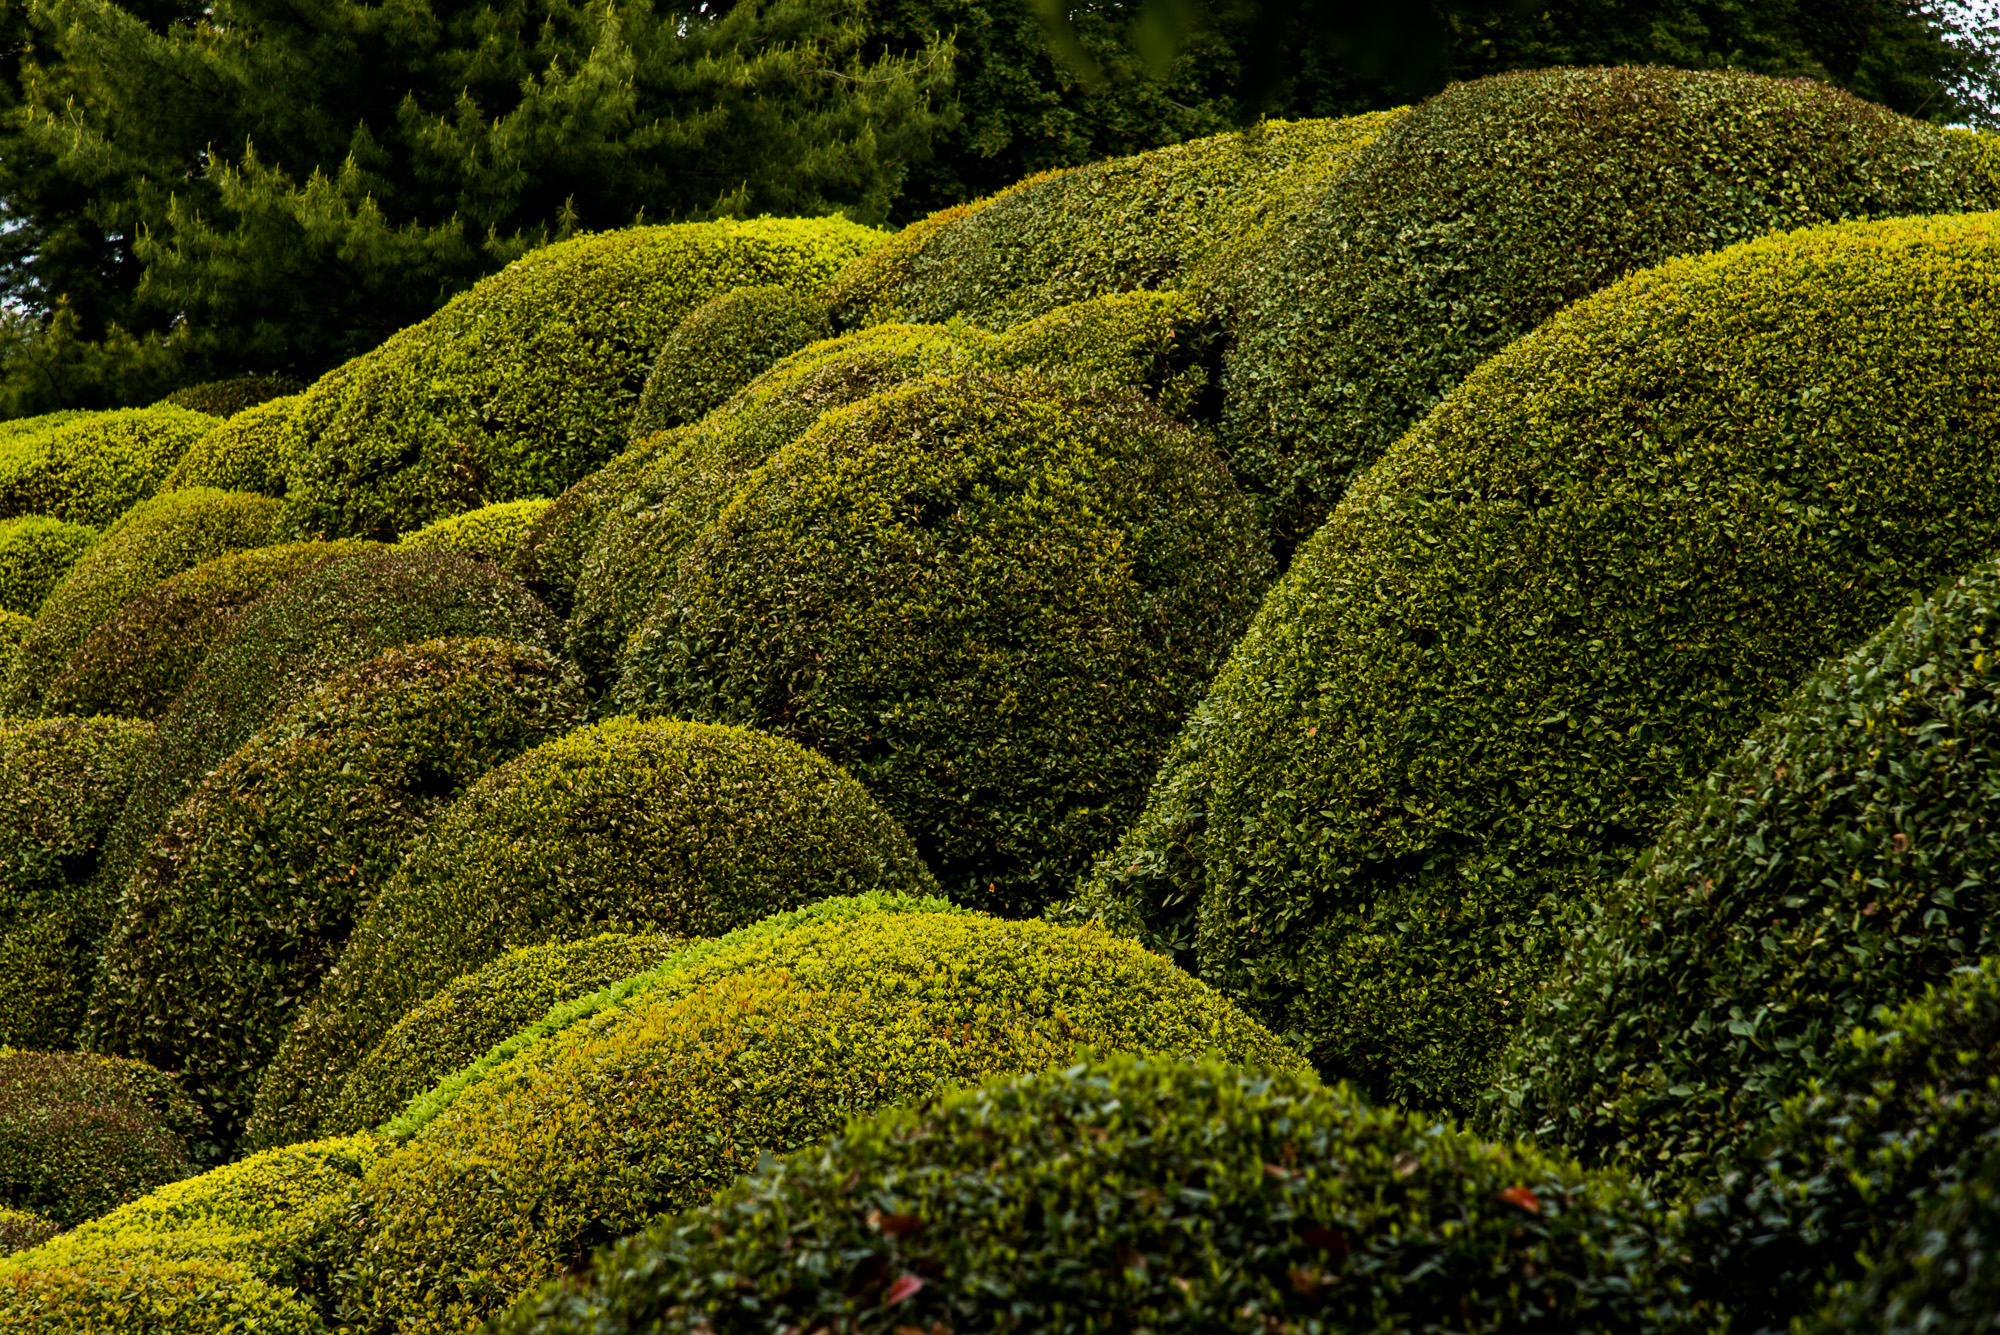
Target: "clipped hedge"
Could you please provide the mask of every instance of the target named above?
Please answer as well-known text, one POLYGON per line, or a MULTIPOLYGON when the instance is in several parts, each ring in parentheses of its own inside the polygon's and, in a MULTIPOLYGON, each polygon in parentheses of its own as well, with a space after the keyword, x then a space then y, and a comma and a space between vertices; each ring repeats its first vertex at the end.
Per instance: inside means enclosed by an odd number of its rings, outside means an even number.
POLYGON ((459 977, 405 1013, 353 1069, 322 1121, 337 1134, 374 1128, 397 1116, 414 1100, 558 1006, 658 966, 687 944, 684 937, 603 933, 583 939, 519 948, 459 977))
POLYGON ((1224 295, 1240 281, 1238 274, 1300 201, 1325 196, 1362 150, 1405 112, 1378 112, 1344 119, 1262 123, 1251 131, 1221 135, 1028 179, 996 195, 913 225, 885 246, 851 265, 829 295, 834 321, 843 330, 894 320, 939 321, 959 315, 1000 329, 1082 300, 1134 289, 1190 288, 1224 295))
POLYGON ((623 502, 628 490, 658 454, 682 433, 659 433, 637 443, 594 472, 573 484, 537 515, 520 536, 506 567, 558 615, 568 619, 572 612, 582 565, 608 512, 623 502))
POLYGON ((266 1063, 363 913, 437 812, 493 767, 570 730, 583 712, 583 699, 567 666, 542 649, 497 639, 439 639, 393 649, 329 678, 259 732, 202 780, 147 846, 124 889, 103 946, 87 1031, 91 1047, 132 1055, 181 1072, 184 1084, 209 1114, 218 1141, 234 1146, 266 1063))
POLYGON ((61 1226, 53 1221, 27 1211, 0 1206, 0 1258, 36 1246, 61 1232, 61 1226))
POLYGON ((630 640, 614 700, 620 709, 758 726, 789 736, 846 766, 906 828, 945 889, 966 904, 1013 914, 1033 913, 1069 889, 1091 853, 1136 811, 1171 736, 1248 619, 1270 568, 1252 513, 1208 441, 1171 423, 1132 391, 1075 392, 1029 375, 930 378, 826 416, 757 472, 686 552, 672 581, 630 640))
POLYGON ((227 418, 190 445, 161 487, 165 491, 201 486, 280 497, 285 494, 288 459, 287 433, 292 417, 302 401, 302 395, 290 394, 251 406, 227 418))
POLYGON ((1503 1127, 1590 1162, 1681 1178, 1708 1173, 1717 1157, 1758 1136, 1790 1096, 1824 1073, 1846 1035, 1877 1012, 2000 950, 2000 835, 1986 814, 2000 801, 2000 566, 1988 563, 1942 587, 1859 648, 1821 669, 1704 783, 1682 798, 1658 840, 1569 947, 1566 961, 1532 1004, 1504 1063, 1494 1115, 1503 1127))
POLYGON ((497 1327, 510 1335, 617 1335, 639 1331, 767 1332, 778 1329, 872 1332, 1024 1329, 1053 1334, 1114 1330, 1495 1331, 1706 1331, 1708 1312, 1690 1311, 1640 1196, 1526 1149, 1493 1145, 1403 1111, 1375 1110, 1306 1076, 1201 1062, 1108 1058, 989 1082, 858 1120, 828 1142, 759 1168, 715 1201, 608 1250, 587 1278, 523 1301, 497 1327))
POLYGON ((439 520, 403 537, 398 545, 414 549, 452 551, 472 559, 505 567, 525 533, 553 502, 543 498, 533 498, 499 503, 439 520))
POLYGON ((1919 1211, 1883 1244, 1880 1258, 1873 1258, 1862 1276, 1836 1289, 1826 1306, 1803 1325, 1808 1335, 1831 1335, 1835 1332, 1880 1332, 1884 1335, 1989 1335, 2000 1307, 2000 1270, 1992 1263, 2000 1235, 2000 1148, 1989 1141, 1979 1147, 1985 1155, 1976 1168, 1919 1211))
POLYGON ((0 707, 17 714, 37 713, 45 690, 88 636, 121 608, 166 578, 223 555, 260 546, 266 539, 279 505, 270 498, 203 488, 166 493, 136 505, 69 569, 46 599, 0 693, 0 707))
POLYGON ((193 1172, 193 1156, 198 1148, 199 1113, 170 1076, 142 1063, 88 1053, 23 1051, 0 1047, 0 1204, 41 1215, 64 1227, 73 1226, 193 1172))
POLYGON ((0 1046, 60 1048, 73 1040, 87 1001, 101 934, 109 920, 116 889, 107 897, 92 875, 104 836, 124 804, 151 741, 150 726, 121 718, 40 720, 0 719, 0 1046))
POLYGON ((1099 867, 1078 908, 1150 934, 1275 1027, 1304 1034, 1316 1062, 1397 1102, 1468 1107, 1571 931, 1657 831, 1675 796, 1699 781, 1827 655, 1853 646, 1919 594, 1991 553, 2000 537, 1998 406, 1984 388, 2000 366, 2000 229, 1990 215, 1847 225, 1776 236, 1649 270, 1571 308, 1476 372, 1357 484, 1276 587, 1164 766, 1143 817, 1099 867))
POLYGON ((882 239, 882 233, 839 219, 762 219, 634 228, 573 239, 538 249, 307 391, 297 422, 302 440, 291 462, 286 501, 290 536, 394 538, 439 518, 499 501, 559 493, 618 452, 654 354, 681 319, 715 295, 746 284, 775 283, 810 291, 822 288, 847 262, 882 239))
POLYGON ((37 513, 81 525, 104 528, 154 492, 189 446, 214 427, 216 418, 172 405, 92 414, 63 422, 48 429, 0 437, 0 519, 37 513))
POLYGON ((257 375, 205 382, 183 388, 166 396, 160 403, 192 410, 223 418, 233 417, 273 400, 298 393, 303 387, 295 378, 283 375, 257 375))
POLYGON ((635 442, 658 431, 694 423, 735 394, 778 360, 833 333, 825 307, 815 293, 798 291, 779 283, 736 288, 712 299, 688 315, 666 338, 655 358, 632 417, 629 436, 635 442))
POLYGON ((98 538, 96 529, 41 516, 25 516, 0 522, 0 610, 33 618, 51 589, 98 538))
POLYGON ((1282 549, 1304 542, 1358 476, 1475 367, 1564 307, 1640 268, 1778 231, 1837 220, 1995 208, 2000 202, 1994 148, 1978 135, 1913 122, 1819 82, 1650 67, 1524 71, 1453 86, 1403 117, 1354 155, 1352 167, 1296 216, 1246 286, 1236 342, 1226 362, 1223 444, 1243 485, 1265 498, 1282 549))
POLYGON ((32 628, 32 618, 0 609, 0 680, 4 680, 6 673, 10 671, 13 660, 21 643, 32 628))
POLYGON ((334 1222, 325 1251, 341 1323, 414 1332, 460 1329, 494 1313, 513 1296, 662 1213, 701 1202, 760 1159, 829 1135, 853 1113, 922 1098, 951 1083, 1067 1065, 1077 1044, 1189 1057, 1214 1050, 1222 1059, 1303 1069, 1284 1044, 1161 958, 1100 933, 962 914, 880 913, 799 927, 681 970, 649 991, 550 1038, 465 1096, 372 1171, 345 1217, 334 1222))
POLYGON ((734 727, 612 719, 531 751, 482 780, 447 810, 354 932, 352 941, 273 1061, 258 1095, 251 1143, 275 1144, 320 1130, 348 1075, 403 1015, 456 977, 516 948, 608 930, 710 936, 815 899, 876 889, 922 893, 936 888, 906 836, 865 790, 832 763, 783 739, 734 727))

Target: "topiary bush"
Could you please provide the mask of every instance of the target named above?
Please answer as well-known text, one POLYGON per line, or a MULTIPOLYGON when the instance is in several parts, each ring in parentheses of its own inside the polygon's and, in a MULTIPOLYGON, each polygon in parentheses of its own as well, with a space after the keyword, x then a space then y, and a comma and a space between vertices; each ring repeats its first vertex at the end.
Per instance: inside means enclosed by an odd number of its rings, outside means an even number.
POLYGON ((1978 136, 1910 121, 1824 84, 1728 72, 1633 68, 1523 71, 1455 85, 1397 121, 1355 154, 1351 168, 1298 213, 1245 288, 1235 345, 1226 362, 1223 443, 1239 479, 1267 503, 1282 550, 1294 549, 1316 529, 1349 485, 1472 369, 1570 304, 1638 269, 1782 230, 1845 219, 1988 209, 2000 204, 1993 147, 1978 136))
POLYGON ((264 401, 232 415, 190 445, 161 487, 165 492, 191 487, 208 487, 280 497, 284 496, 288 463, 287 431, 304 398, 297 393, 264 401))
POLYGON ((1801 1325, 1809 1335, 1829 1335, 1833 1332, 1880 1332, 1887 1335, 1978 1335, 1992 1331, 1995 1312, 2000 1312, 2000 1274, 1991 1263, 1996 1242, 2000 1242, 2000 1154, 1990 1142, 1979 1146, 1986 1155, 1964 1179, 1942 1192, 1883 1243, 1880 1258, 1871 1258, 1862 1276, 1836 1289, 1823 1309, 1801 1325))
POLYGON ((551 502, 543 497, 498 503, 440 520, 402 538, 399 545, 415 549, 453 551, 474 560, 505 566, 525 533, 551 502))
POLYGON ((0 680, 4 680, 6 673, 11 670, 11 665, 20 645, 33 625, 32 618, 0 609, 0 680))
POLYGON ((284 375, 255 375, 200 383, 175 391, 160 400, 160 404, 184 408, 223 418, 230 418, 281 397, 296 394, 305 387, 295 378, 284 375))
POLYGON ((306 392, 286 495, 289 535, 390 539, 440 518, 499 501, 558 494, 621 449, 649 364, 666 336, 692 311, 714 296, 744 284, 772 283, 818 291, 850 260, 882 239, 882 233, 839 219, 762 219, 637 228, 576 238, 536 250, 306 392))
POLYGON ((49 429, 0 437, 0 520, 34 513, 92 527, 106 527, 156 490, 187 448, 216 425, 213 416, 176 407, 161 406, 91 414, 59 423, 49 429))
POLYGON ((0 1047, 0 1203, 40 1215, 68 1228, 193 1172, 200 1115, 170 1076, 141 1063, 88 1053, 23 1051, 0 1047))
POLYGON ((701 305, 669 333, 654 361, 633 415, 629 435, 634 442, 662 430, 693 423, 730 398, 777 361, 807 345, 830 336, 833 331, 823 303, 813 291, 798 291, 780 283, 735 288, 701 305))
POLYGON ((582 564, 608 511, 622 503, 628 489, 663 448, 683 433, 666 431, 644 439, 570 487, 542 510, 522 533, 506 566, 559 616, 570 617, 582 564))
POLYGON ((166 579, 124 605, 88 635, 45 688, 40 707, 50 714, 90 715, 102 713, 134 718, 154 718, 164 713, 211 648, 225 637, 247 607, 302 570, 368 551, 375 545, 351 540, 328 543, 299 543, 260 547, 219 557, 166 579))
POLYGON ((684 937, 603 933, 583 939, 519 948, 460 976, 403 1015, 354 1068, 322 1120, 330 1127, 361 1131, 381 1125, 402 1112, 409 1103, 557 1006, 662 964, 688 943, 684 937))
POLYGON ((44 691, 87 637, 122 607, 166 578, 222 555, 263 545, 279 504, 270 498, 208 489, 190 489, 157 496, 136 506, 70 568, 46 599, 0 693, 0 707, 17 714, 38 713, 44 691))
POLYGON ((0 611, 33 617, 52 588, 98 537, 95 529, 41 516, 25 516, 0 522, 0 611))
POLYGON ((1101 933, 964 914, 880 913, 804 926, 714 956, 517 1056, 503 1077, 480 1083, 372 1171, 345 1216, 332 1221, 324 1251, 340 1323, 413 1332, 463 1328, 492 1314, 518 1292, 588 1258, 591 1247, 631 1231, 661 1213, 699 1203, 759 1160, 829 1135, 852 1113, 923 1098, 951 1083, 1068 1065, 1077 1044, 1192 1058, 1214 1049, 1221 1059, 1303 1069, 1284 1044, 1161 958, 1101 933))
POLYGON ((302 1138, 322 1127, 348 1075, 403 1015, 458 976, 516 948, 608 930, 711 936, 813 899, 879 889, 921 894, 936 887, 902 830, 853 779, 824 759, 780 738, 737 728, 613 719, 534 749, 480 781, 445 813, 383 893, 273 1061, 257 1097, 252 1144, 302 1138))
POLYGON ((148 724, 113 718, 39 720, 0 719, 0 1046, 60 1048, 72 1042, 87 1000, 100 937, 108 921, 115 894, 104 896, 92 875, 106 831, 121 810, 152 737, 148 724))
POLYGON ((1478 370, 1358 483, 1275 588, 1161 771, 1144 815, 1100 867, 1077 909, 1148 933, 1277 1029, 1303 1034, 1316 1062, 1398 1102, 1468 1108, 1571 931, 1659 828, 1674 797, 1701 779, 1827 655, 1853 646, 1917 595, 1992 552, 2000 535, 1993 404, 1984 387, 2000 359, 1983 321, 2000 306, 2000 236, 1987 216, 1847 225, 1777 236, 1641 273, 1577 305, 1478 370))
POLYGON ((1069 889, 1092 851, 1137 810, 1167 742, 1249 617, 1269 564, 1253 515, 1210 446, 1129 391, 1077 393, 1036 377, 971 375, 924 380, 826 416, 756 473, 681 559, 673 580, 629 642, 614 700, 619 709, 758 726, 789 736, 847 766, 903 825, 948 892, 964 903, 1012 914, 1030 914, 1069 889))
POLYGON ((434 815, 492 767, 572 729, 584 703, 569 669, 543 649, 498 639, 440 639, 392 649, 317 686, 206 776, 147 846, 126 885, 104 943, 86 1030, 89 1045, 178 1070, 224 1146, 234 1146, 266 1063, 344 944, 357 915, 366 910, 434 815))
POLYGON ((1026 1313, 1041 1333, 1178 1329, 1379 1331, 1450 1330, 1650 1331, 1707 1330, 1712 1313, 1690 1310, 1642 1197, 1523 1147, 1496 1146, 1404 1111, 1378 1111, 1302 1076, 1200 1061, 1112 1058, 1000 1079, 857 1120, 826 1143, 759 1167, 716 1201, 610 1249, 586 1277, 521 1302, 496 1328, 511 1335, 620 1335, 635 1331, 763 1332, 783 1328, 873 1332, 1019 1329, 1026 1313))
POLYGON ((63 1228, 53 1221, 32 1213, 0 1205, 0 1258, 36 1246, 61 1232, 63 1228))
POLYGON ((1939 589, 1859 648, 1821 669, 1705 782, 1682 798, 1657 841, 1610 894, 1603 910, 1569 945, 1566 961, 1532 1002, 1504 1063, 1494 1115, 1500 1126, 1587 1161, 1682 1179, 1708 1174, 1717 1159, 1766 1129, 1784 1101, 1826 1070, 1845 1036, 1877 1012, 2000 950, 2000 835, 1985 814, 2000 798, 2000 647, 2000 566, 1989 563, 1939 589))

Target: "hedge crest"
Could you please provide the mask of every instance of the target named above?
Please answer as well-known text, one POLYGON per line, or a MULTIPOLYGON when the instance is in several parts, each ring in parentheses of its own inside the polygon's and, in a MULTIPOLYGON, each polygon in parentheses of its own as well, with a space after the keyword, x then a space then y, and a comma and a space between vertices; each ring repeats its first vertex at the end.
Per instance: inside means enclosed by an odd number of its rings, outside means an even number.
POLYGON ((713 298, 689 314, 662 342, 635 409, 629 434, 634 443, 658 431, 697 422, 776 362, 803 347, 832 335, 832 328, 819 295, 776 283, 739 287, 713 298))
POLYGON ((97 539, 97 529, 33 515, 0 521, 0 611, 34 618, 51 589, 97 539))
POLYGON ((64 417, 48 428, 0 435, 0 519, 35 513, 100 529, 112 523, 134 505, 154 493, 188 447, 216 425, 215 417, 170 405, 64 417))

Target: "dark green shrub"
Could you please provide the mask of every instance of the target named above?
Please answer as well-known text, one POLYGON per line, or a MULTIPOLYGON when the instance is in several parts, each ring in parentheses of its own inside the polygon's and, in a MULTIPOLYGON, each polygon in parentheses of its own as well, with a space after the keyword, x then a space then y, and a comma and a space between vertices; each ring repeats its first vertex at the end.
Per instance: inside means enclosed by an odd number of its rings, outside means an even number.
POLYGON ((399 545, 413 549, 452 551, 478 561, 505 566, 523 536, 535 521, 552 503, 548 499, 533 498, 498 503, 436 521, 402 538, 399 545))
POLYGON ((200 1115, 170 1076, 142 1063, 88 1053, 22 1051, 0 1047, 0 1203, 41 1215, 65 1227, 76 1225, 192 1172, 200 1115))
POLYGON ((816 293, 773 284, 737 288, 715 297, 688 315, 665 339, 653 363, 633 415, 629 435, 635 442, 658 431, 697 422, 780 359, 833 333, 826 309, 816 293))
POLYGON ((1913 122, 1823 84, 1716 71, 1647 68, 1524 71, 1453 86, 1395 123, 1354 156, 1352 168, 1294 219, 1246 289, 1236 343, 1226 364, 1223 444, 1244 487, 1265 497, 1283 550, 1305 541, 1354 479, 1472 369, 1567 305, 1641 268, 1781 230, 1834 220, 1993 208, 2000 203, 1992 146, 1978 136, 1913 122))
POLYGON ((1986 816, 2000 798, 2000 567, 1988 564, 1938 590, 1864 645, 1820 670, 1707 781, 1683 797, 1659 838, 1577 938, 1549 984, 1533 1001, 1505 1060, 1495 1115, 1502 1126, 1552 1149, 1629 1171, 1695 1176, 1769 1125, 1783 1101, 1825 1070, 1846 1034, 1889 1006, 2000 950, 2000 832, 1986 816))
POLYGON ((154 718, 164 712, 213 646, 225 637, 245 608, 300 571, 370 549, 372 544, 344 539, 334 543, 300 543, 261 547, 220 557, 168 578, 129 602, 90 633, 47 686, 40 707, 50 714, 88 715, 102 713, 134 718, 154 718))
POLYGON ((190 445, 161 487, 165 491, 201 486, 281 497, 285 492, 288 461, 287 432, 293 416, 303 401, 302 395, 292 394, 249 407, 218 424, 190 445))
POLYGON ((148 844, 124 889, 104 943, 86 1033, 92 1048, 131 1055, 181 1072, 184 1085, 207 1111, 220 1144, 234 1145, 265 1065, 351 931, 436 812, 493 767, 574 727, 584 703, 569 669, 543 649, 497 639, 444 639, 396 648, 330 677, 260 731, 200 782, 148 844))
POLYGON ((87 1001, 100 938, 115 900, 115 888, 106 896, 92 876, 103 839, 135 781, 151 740, 150 726, 121 718, 40 720, 0 719, 0 1045, 58 1049, 72 1042, 87 1001))
POLYGON ((815 899, 879 889, 921 894, 936 887, 902 830, 853 779, 824 759, 780 738, 736 728, 615 719, 543 745, 489 775, 449 808, 385 890, 273 1061, 258 1095, 251 1143, 274 1144, 316 1133, 352 1071, 399 1019, 454 978, 518 947, 612 930, 710 936, 815 899))
POLYGON ((266 541, 279 504, 271 498, 202 488, 161 494, 134 507, 71 567, 45 600, 0 693, 0 707, 17 714, 39 713, 43 693, 90 634, 125 605, 167 578, 226 554, 260 546, 266 541))
POLYGON ((1149 933, 1277 1029, 1304 1034, 1316 1062, 1399 1102, 1467 1107, 1575 925, 1656 833, 1674 797, 1701 779, 1826 656, 1854 645, 1912 600, 2000 545, 2000 408, 1984 388, 2000 366, 1986 313, 2000 310, 2000 236, 1988 217, 1846 225, 1777 236, 1641 273, 1572 308, 1477 371, 1356 485, 1279 583, 1168 758, 1141 820, 1099 868, 1080 908, 1149 933))
POLYGON ((286 497, 290 535, 392 538, 443 517, 499 501, 558 494, 621 449, 651 359, 681 319, 713 296, 745 284, 774 283, 816 291, 883 234, 840 219, 764 219, 636 228, 570 240, 538 249, 305 392, 286 497))
POLYGON ((1251 511, 1211 447, 1129 391, 1077 393, 1033 376, 969 376, 928 379, 828 415, 754 474, 693 545, 629 644, 615 700, 621 710, 755 725, 793 738, 846 766, 902 823, 947 890, 962 902, 1011 914, 1033 913, 1070 888, 1090 854, 1136 811, 1168 741, 1251 614, 1269 566, 1251 511))
POLYGON ((402 1112, 409 1103, 557 1006, 659 965, 687 944, 685 938, 651 935, 600 934, 589 938, 520 948, 459 977, 407 1012, 353 1069, 323 1120, 327 1126, 356 1131, 377 1127, 402 1112))
POLYGON ((1188 1058, 1213 1051, 1224 1060, 1303 1070, 1283 1043, 1163 959, 1101 933, 950 913, 880 913, 803 927, 712 956, 516 1057, 504 1077, 480 1083, 372 1171, 345 1216, 334 1221, 325 1250, 343 1324, 416 1332, 462 1329, 497 1311, 513 1296, 659 1215, 701 1202, 760 1159, 826 1137, 854 1113, 924 1098, 953 1083, 1069 1065, 1078 1044, 1188 1058))
POLYGON ((200 383, 176 391, 160 399, 160 404, 184 408, 223 418, 230 418, 280 397, 296 394, 305 387, 293 377, 282 375, 259 375, 200 383))
POLYGON ((1826 1307, 1803 1325, 1808 1335, 1830 1335, 1834 1332, 1880 1332, 1884 1335, 1989 1335, 2000 1306, 2000 1270, 1993 1265, 1996 1245, 2000 1245, 2000 1157, 1992 1136, 1978 1147, 1985 1155, 1978 1167, 1923 1208, 1882 1244, 1881 1256, 1871 1259, 1863 1275, 1835 1291, 1826 1307))
POLYGON ((1641 1197, 1525 1148, 1493 1145, 1403 1111, 1372 1111, 1344 1090, 1328 1091, 1308 1077, 1201 1062, 1115 1058, 996 1080, 854 1122, 828 1142, 759 1168, 716 1201, 609 1250, 587 1278, 522 1302, 497 1328, 512 1335, 621 1335, 636 1331, 760 1332, 822 1328, 858 1332, 1031 1329, 1048 1334, 1117 1330, 1470 1331, 1705 1331, 1709 1314, 1688 1310, 1641 1197))
POLYGON ((32 618, 0 609, 0 681, 4 681, 20 645, 33 625, 32 618))
POLYGON ((88 414, 41 431, 0 438, 0 519, 35 513, 99 528, 111 524, 135 504, 153 494, 187 448, 216 425, 213 416, 171 406, 88 414))
POLYGON ((890 320, 938 321, 959 315, 1000 329, 1081 300, 1134 289, 1230 290, 1237 269, 1259 250, 1268 232, 1302 201, 1325 196, 1363 147, 1406 112, 1385 112, 1334 120, 1267 122, 1251 132, 1221 135, 1028 179, 990 198, 914 225, 846 270, 829 299, 836 325, 849 329, 890 320))
POLYGON ((544 509, 521 534, 507 567, 559 616, 570 617, 581 567, 607 511, 620 504, 627 490, 668 442, 678 437, 678 431, 655 435, 637 443, 594 472, 573 484, 544 509))
POLYGON ((0 610, 33 618, 51 589, 97 538, 97 529, 41 516, 26 516, 0 522, 0 610))
POLYGON ((53 1221, 32 1213, 0 1205, 0 1257, 34 1247, 62 1232, 61 1226, 53 1221))

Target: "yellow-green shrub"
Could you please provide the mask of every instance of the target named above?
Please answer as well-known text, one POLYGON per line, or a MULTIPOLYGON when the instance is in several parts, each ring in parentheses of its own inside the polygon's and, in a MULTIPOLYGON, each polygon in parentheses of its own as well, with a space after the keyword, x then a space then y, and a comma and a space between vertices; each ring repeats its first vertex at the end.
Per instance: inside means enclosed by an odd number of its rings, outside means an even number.
POLYGON ((921 894, 936 888, 905 834, 859 784, 827 760, 783 739, 738 728, 614 719, 536 748, 484 778, 448 809, 383 892, 273 1061, 258 1093, 251 1144, 274 1144, 316 1133, 353 1068, 410 1009, 454 978, 520 946, 615 930, 709 936, 822 897, 879 889, 921 894))
POLYGON ((96 529, 42 516, 25 516, 0 522, 0 610, 33 618, 49 592, 98 537, 96 529))
POLYGON ((784 356, 833 333, 825 308, 817 294, 774 283, 737 288, 715 297, 688 315, 665 339, 654 361, 632 417, 629 435, 634 442, 656 432, 697 422, 784 356))
POLYGON ((552 502, 542 497, 497 503, 436 521, 402 538, 398 545, 417 549, 453 551, 472 559, 505 566, 525 533, 552 502))
POLYGON ((571 615, 582 565, 607 512, 622 503, 628 490, 663 449, 681 433, 664 432, 640 441, 564 491, 522 532, 507 567, 558 615, 567 618, 571 615))
POLYGON ((158 402, 226 418, 233 417, 276 398, 297 393, 302 387, 297 380, 285 375, 256 375, 199 383, 173 392, 158 402))
POLYGON ((156 490, 187 448, 216 425, 215 417, 170 405, 92 414, 59 423, 49 429, 0 437, 0 519, 35 513, 101 529, 156 490))
POLYGON ((91 1053, 26 1051, 0 1047, 0 1204, 40 1214, 65 1227, 73 1226, 193 1172, 193 1157, 199 1145, 200 1114, 171 1077, 146 1064, 91 1053))
POLYGON ((63 1231, 59 1224, 40 1215, 6 1206, 0 1206, 0 1257, 36 1246, 63 1231))
POLYGON ((288 426, 303 397, 294 393, 249 407, 221 422, 190 445, 161 487, 165 492, 191 487, 208 487, 280 497, 284 495, 288 462, 286 443, 288 426))

